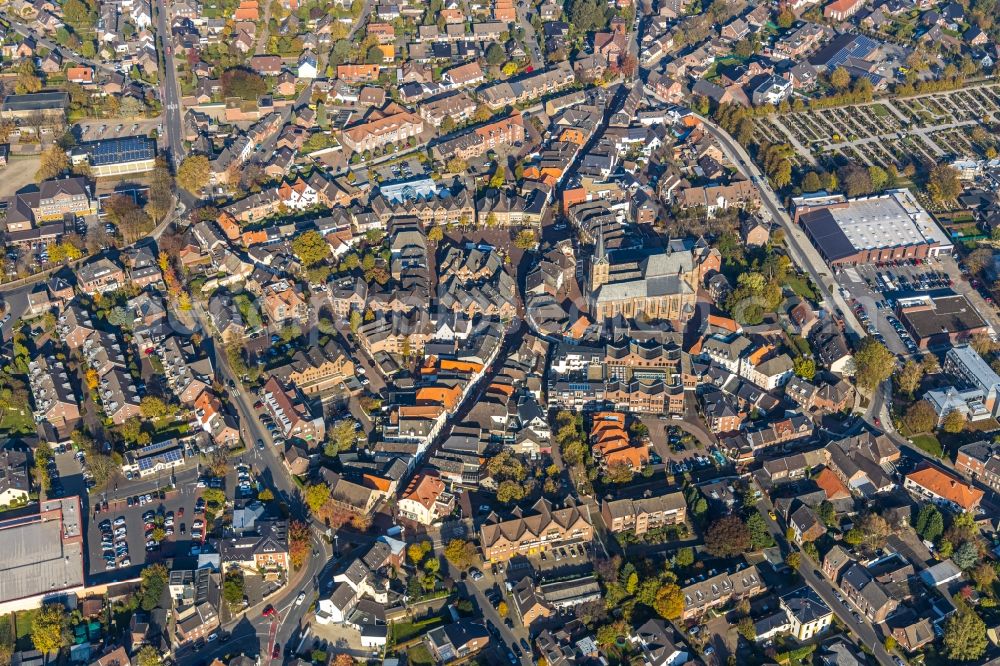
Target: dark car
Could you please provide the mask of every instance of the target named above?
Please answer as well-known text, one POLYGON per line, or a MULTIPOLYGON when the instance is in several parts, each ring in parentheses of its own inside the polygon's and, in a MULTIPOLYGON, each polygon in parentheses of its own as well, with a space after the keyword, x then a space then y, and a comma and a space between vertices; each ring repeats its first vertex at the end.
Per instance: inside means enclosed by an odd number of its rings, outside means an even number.
POLYGON ((272 653, 272 659, 276 659, 280 658, 281 654, 280 648, 280 644, 276 643, 274 646, 272 653))
POLYGON ((526 652, 531 652, 531 648, 528 642, 523 638, 520 639, 520 644, 526 652))

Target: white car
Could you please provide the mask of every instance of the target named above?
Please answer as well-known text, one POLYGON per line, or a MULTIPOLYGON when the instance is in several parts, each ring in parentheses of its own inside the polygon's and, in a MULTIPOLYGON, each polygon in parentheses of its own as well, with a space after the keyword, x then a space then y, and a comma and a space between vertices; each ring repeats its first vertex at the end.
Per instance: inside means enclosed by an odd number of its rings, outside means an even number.
POLYGON ((300 605, 304 602, 306 595, 305 591, 302 591, 296 598, 295 603, 296 607, 300 605))

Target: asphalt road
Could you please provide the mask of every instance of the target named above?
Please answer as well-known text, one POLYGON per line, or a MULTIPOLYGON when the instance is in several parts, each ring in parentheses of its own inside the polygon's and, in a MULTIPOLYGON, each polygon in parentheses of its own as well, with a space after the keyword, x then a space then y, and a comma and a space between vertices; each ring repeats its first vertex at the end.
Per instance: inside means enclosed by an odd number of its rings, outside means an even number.
POLYGON ((156 0, 155 5, 158 47, 164 62, 164 74, 161 87, 161 99, 165 117, 165 129, 170 155, 176 169, 184 157, 182 122, 182 111, 179 87, 177 83, 173 54, 170 42, 169 19, 164 0, 156 0))

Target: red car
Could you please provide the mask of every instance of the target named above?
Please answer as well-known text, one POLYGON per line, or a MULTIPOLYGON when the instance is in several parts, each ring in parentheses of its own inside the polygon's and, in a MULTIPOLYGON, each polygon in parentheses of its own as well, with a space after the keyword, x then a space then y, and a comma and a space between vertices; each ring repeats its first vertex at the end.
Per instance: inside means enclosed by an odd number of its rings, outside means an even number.
POLYGON ((276 611, 274 607, 269 604, 263 611, 263 617, 272 617, 276 616, 276 611))
POLYGON ((272 653, 272 659, 276 659, 280 658, 281 654, 280 649, 280 644, 276 643, 274 646, 272 653))

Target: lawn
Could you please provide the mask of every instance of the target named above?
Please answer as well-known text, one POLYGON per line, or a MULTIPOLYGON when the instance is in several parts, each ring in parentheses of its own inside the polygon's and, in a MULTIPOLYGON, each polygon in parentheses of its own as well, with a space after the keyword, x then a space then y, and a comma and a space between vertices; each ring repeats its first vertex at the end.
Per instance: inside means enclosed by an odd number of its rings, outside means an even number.
POLYGON ((16 648, 19 650, 29 650, 33 649, 33 645, 31 641, 31 632, 33 621, 37 614, 37 610, 22 611, 17 613, 15 622, 16 628, 16 648))
POLYGON ((407 650, 407 660, 409 664, 413 664, 414 666, 433 665, 434 661, 426 645, 422 643, 418 643, 407 650))
POLYGON ((29 409, 20 410, 15 408, 13 409, 5 410, 2 417, 0 417, 0 433, 8 435, 25 434, 29 434, 35 431, 34 423, 32 415, 29 409))
POLYGON ((816 300, 817 296, 808 278, 795 274, 788 274, 785 279, 785 285, 792 289, 794 293, 801 298, 813 301, 816 300))
POLYGON ((443 623, 442 618, 436 615, 424 619, 408 622, 393 623, 391 631, 392 643, 397 644, 405 642, 425 633, 429 630, 443 623))
POLYGON ((940 458, 943 456, 943 450, 941 445, 937 438, 932 434, 923 434, 913 436, 911 440, 913 444, 930 455, 940 458))

